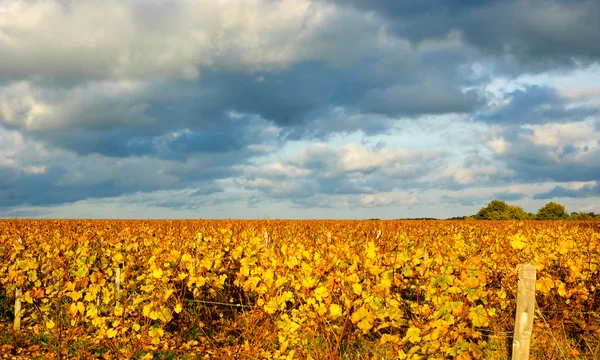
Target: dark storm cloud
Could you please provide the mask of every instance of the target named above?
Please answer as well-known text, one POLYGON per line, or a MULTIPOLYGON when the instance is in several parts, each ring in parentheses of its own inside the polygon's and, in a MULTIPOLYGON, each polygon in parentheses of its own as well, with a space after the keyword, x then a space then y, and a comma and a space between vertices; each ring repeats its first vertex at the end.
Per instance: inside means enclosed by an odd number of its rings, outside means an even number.
POLYGON ((546 192, 540 193, 533 195, 533 199, 539 200, 544 200, 556 198, 584 198, 591 197, 600 196, 600 185, 593 186, 589 185, 586 185, 578 189, 571 189, 560 186, 557 186, 550 190, 546 192))
POLYGON ((514 201, 523 199, 527 197, 528 196, 522 193, 512 192, 502 192, 500 193, 494 193, 493 197, 496 199, 504 201, 514 201))
POLYGON ((458 203, 463 206, 472 206, 482 204, 486 201, 487 197, 483 196, 467 196, 463 195, 459 196, 449 195, 443 195, 439 198, 443 201, 447 203, 454 204, 458 203))
POLYGON ((582 106, 575 107, 571 106, 574 102, 560 97, 555 88, 536 86, 527 86, 523 89, 516 90, 510 93, 505 94, 504 98, 510 100, 509 104, 503 106, 497 111, 488 115, 483 115, 479 118, 485 121, 504 125, 517 124, 534 124, 564 122, 580 121, 585 119, 586 117, 595 115, 599 112, 597 107, 582 106))
POLYGON ((483 104, 483 99, 474 91, 469 91, 463 92, 449 84, 444 84, 437 81, 428 81, 428 82, 412 86, 401 86, 397 85, 382 90, 378 89, 370 90, 360 102, 359 107, 363 112, 395 116, 431 114, 462 113, 470 112, 483 104))
POLYGON ((519 146, 511 152, 513 154, 510 159, 506 159, 507 167, 516 172, 515 178, 523 181, 530 182, 553 181, 559 182, 580 181, 589 181, 600 180, 600 167, 597 161, 600 154, 597 150, 596 154, 586 159, 577 160, 570 158, 557 159, 552 157, 545 148, 529 144, 523 146, 519 146))
POLYGON ((578 62, 594 62, 600 60, 600 24, 597 20, 600 15, 600 3, 596 1, 523 1, 519 0, 503 1, 476 1, 410 0, 406 1, 384 0, 331 0, 341 6, 352 6, 367 11, 372 11, 388 19, 390 28, 397 34, 416 42, 431 38, 444 38, 452 31, 459 31, 466 42, 484 53, 497 57, 498 65, 510 71, 537 71, 559 66, 577 66, 578 62))
POLYGON ((215 183, 204 183, 199 186, 195 186, 195 190, 190 194, 191 197, 202 196, 211 195, 209 194, 219 193, 223 192, 223 189, 215 183))
MULTIPOLYGON (((591 148, 587 145, 571 143, 562 145, 558 144, 552 145, 534 142, 534 131, 530 129, 522 129, 515 127, 505 129, 504 136, 509 142, 507 150, 500 154, 496 154, 496 159, 505 163, 507 168, 515 173, 514 180, 522 182, 531 183, 548 181, 559 182, 584 181, 600 181, 600 147, 591 148)), ((595 136, 592 128, 580 127, 579 131, 592 138, 595 136)))
MULTIPOLYGON (((64 184, 64 178, 74 174, 69 170, 59 167, 52 167, 44 174, 25 174, 5 168, 0 168, 0 174, 4 180, 0 185, 0 209, 23 205, 40 206, 63 204, 81 200, 109 198, 141 192, 150 192, 158 190, 187 188, 198 189, 191 196, 205 196, 222 192, 224 190, 211 180, 206 179, 199 183, 192 182, 184 178, 179 182, 167 185, 150 181, 146 182, 140 181, 129 183, 123 181, 132 175, 122 174, 122 177, 112 177, 103 181, 69 184, 64 184)), ((152 177, 152 170, 147 173, 152 177)))
POLYGON ((44 166, 24 167, 0 167, 0 207, 10 207, 23 205, 42 206, 75 202, 80 200, 110 198, 138 193, 168 190, 193 189, 191 196, 207 196, 224 191, 214 180, 240 175, 230 163, 238 164, 244 158, 239 155, 223 154, 204 158, 196 158, 187 162, 174 162, 145 157, 137 157, 118 159, 96 155, 90 155, 83 157, 76 157, 71 154, 53 152, 53 156, 44 166), (228 155, 235 159, 227 159, 228 155))
MULTIPOLYGON (((451 71, 437 72, 435 64, 427 65, 421 64, 422 68, 371 70, 384 60, 387 54, 375 53, 350 66, 337 67, 321 61, 305 62, 277 72, 256 72, 251 74, 238 72, 205 72, 195 86, 184 87, 185 103, 178 103, 177 99, 167 104, 156 104, 147 114, 153 118, 167 118, 164 108, 174 109, 178 115, 175 121, 183 122, 187 127, 220 121, 224 113, 231 111, 248 114, 254 114, 277 125, 298 132, 305 128, 303 135, 312 135, 321 131, 332 132, 361 129, 374 133, 385 130, 392 124, 381 122, 375 127, 368 121, 357 123, 347 119, 353 115, 352 111, 390 115, 401 114, 415 116, 470 111, 482 104, 482 99, 473 91, 463 92, 454 85, 451 71), (338 107, 349 109, 340 123, 334 126, 335 120, 324 120, 336 115, 331 110, 338 107)), ((444 63, 443 68, 449 68, 457 64, 448 59, 446 51, 431 55, 444 63)))
POLYGON ((60 148, 72 151, 83 156, 96 153, 108 156, 119 157, 140 156, 153 154, 156 150, 152 141, 152 134, 145 134, 137 129, 117 128, 117 129, 97 131, 76 130, 72 131, 42 132, 31 132, 27 134, 32 138, 47 143, 54 147, 60 148))
POLYGON ((356 203, 357 207, 363 200, 363 206, 372 206, 376 203, 387 203, 408 201, 412 193, 396 199, 379 198, 380 193, 404 192, 408 189, 425 189, 438 186, 439 182, 435 184, 420 183, 418 178, 437 171, 444 163, 446 154, 436 152, 416 150, 401 151, 375 147, 373 148, 350 146, 338 149, 320 145, 305 149, 300 157, 289 159, 285 159, 274 169, 271 165, 250 167, 244 170, 244 175, 235 181, 244 189, 258 192, 259 196, 252 198, 253 204, 274 199, 281 201, 289 201, 296 206, 303 208, 312 206, 319 207, 336 207, 341 202, 356 203), (368 196, 376 196, 371 201, 368 196), (367 200, 360 199, 366 196, 367 200))
MULTIPOLYGON (((527 138, 534 130, 519 127, 523 124, 563 124, 597 116, 598 110, 545 86, 528 86, 503 96, 509 103, 492 112, 485 102, 493 96, 482 91, 499 73, 509 81, 525 73, 578 68, 600 60, 600 6, 598 1, 331 0, 337 7, 324 6, 317 0, 313 4, 257 2, 241 7, 236 2, 126 3, 118 2, 94 5, 74 2, 57 10, 49 3, 30 2, 23 6, 21 16, 10 18, 0 11, 0 43, 0 125, 22 136, 9 145, 0 143, 0 206, 63 204, 80 200, 122 197, 165 191, 160 199, 150 200, 147 205, 180 209, 196 208, 202 202, 232 201, 234 195, 226 194, 220 179, 247 192, 249 205, 272 199, 302 207, 365 206, 388 203, 378 194, 415 190, 455 190, 478 186, 501 186, 510 182, 573 181, 600 181, 600 150, 588 144, 539 145, 527 138), (322 146, 275 163, 281 168, 248 170, 279 155, 292 140, 329 141, 337 135, 360 132, 366 137, 397 133, 424 115, 456 114, 475 121, 477 126, 500 125, 510 146, 500 154, 474 157, 454 138, 432 126, 432 137, 448 137, 448 142, 417 138, 421 151, 398 152, 385 145, 372 149, 322 146), (432 150, 442 146, 450 148, 450 154, 432 150), (35 15, 41 19, 36 25, 26 20, 35 15), (224 16, 246 10, 249 16, 224 16), (172 199, 169 194, 179 191, 184 194, 172 199), (60 38, 62 46, 56 47, 53 40, 60 38)), ((544 196, 559 195, 587 196, 592 190, 572 190, 558 187, 544 196)), ((490 199, 465 196, 445 199, 470 206, 490 199)), ((507 201, 523 199, 524 193, 499 192, 493 196, 507 201)), ((481 146, 480 139, 470 137, 468 146, 481 146)))
POLYGON ((171 142, 174 152, 219 152, 243 149, 262 140, 242 135, 254 124, 232 119, 231 112, 247 117, 256 117, 284 130, 281 139, 326 138, 331 134, 362 130, 368 134, 384 133, 394 126, 394 122, 384 118, 361 116, 361 113, 416 117, 426 114, 469 112, 483 105, 483 99, 474 91, 460 91, 459 72, 451 71, 465 58, 455 59, 447 56, 449 51, 436 50, 423 53, 414 52, 408 55, 415 61, 407 69, 382 66, 392 54, 374 52, 371 56, 352 64, 339 67, 320 61, 303 62, 275 72, 206 71, 197 79, 188 81, 176 80, 155 80, 133 87, 127 84, 95 83, 77 87, 66 87, 50 81, 33 82, 28 88, 18 87, 8 92, 8 106, 13 110, 15 119, 0 118, 6 127, 19 130, 26 136, 84 155, 94 153, 120 157, 158 154, 155 139, 176 131, 183 134, 171 142), (22 102, 17 99, 33 95, 40 102, 47 103, 56 110, 49 115, 35 113, 36 102, 22 102))
POLYGON ((45 174, 19 174, 16 170, 0 168, 0 174, 13 179, 14 180, 0 184, 0 207, 9 207, 21 205, 44 205, 59 204, 71 202, 92 197, 100 198, 117 196, 125 193, 127 189, 116 186, 114 182, 101 183, 90 186, 82 186, 78 187, 66 186, 59 186, 55 184, 67 172, 63 169, 59 168, 52 168, 45 174))
POLYGON ((343 86, 345 81, 340 75, 323 63, 309 63, 295 66, 289 70, 273 74, 221 73, 208 73, 199 81, 199 89, 207 89, 212 98, 208 97, 199 99, 205 108, 220 112, 231 110, 244 113, 257 114, 263 118, 284 126, 297 124, 304 122, 309 114, 329 105, 336 98, 343 98, 344 94, 336 93, 336 86, 343 86))

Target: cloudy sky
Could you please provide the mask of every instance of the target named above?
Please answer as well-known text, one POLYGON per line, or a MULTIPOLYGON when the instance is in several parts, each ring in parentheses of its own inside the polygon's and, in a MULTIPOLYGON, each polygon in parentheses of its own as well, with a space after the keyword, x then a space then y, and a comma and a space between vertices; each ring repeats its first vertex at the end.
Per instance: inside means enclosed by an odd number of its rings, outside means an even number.
POLYGON ((570 211, 600 211, 600 0, 538 1, 432 0, 216 0, 212 1, 122 0, 83 1, 0 0, 0 217, 195 218, 355 218, 444 217, 472 214, 493 199, 504 200, 533 212, 548 201, 559 201, 570 211))

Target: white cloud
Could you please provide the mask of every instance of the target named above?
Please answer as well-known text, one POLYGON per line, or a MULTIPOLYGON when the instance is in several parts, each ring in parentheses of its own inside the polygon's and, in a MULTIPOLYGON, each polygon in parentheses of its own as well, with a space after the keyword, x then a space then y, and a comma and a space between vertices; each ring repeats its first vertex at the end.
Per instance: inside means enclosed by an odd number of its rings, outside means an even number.
POLYGON ((48 168, 46 164, 49 159, 49 154, 46 148, 39 143, 33 141, 25 140, 19 132, 11 130, 6 130, 0 127, 0 168, 5 167, 29 174, 42 174, 46 172, 48 168))
POLYGON ((47 171, 47 166, 27 166, 23 168, 23 171, 28 174, 45 174, 47 171))
POLYGON ((529 140, 535 144, 553 147, 561 147, 567 145, 587 146, 593 148, 597 147, 597 143, 600 138, 600 133, 593 131, 593 124, 585 122, 555 123, 536 125, 525 125, 521 128, 532 130, 533 134, 521 134, 522 137, 529 140))
POLYGON ((247 71, 266 70, 285 67, 307 59, 338 61, 346 61, 365 32, 357 22, 369 23, 368 17, 321 3, 304 0, 269 1, 265 0, 249 1, 226 0, 220 1, 147 1, 139 0, 127 2, 109 0, 100 2, 77 1, 66 4, 56 1, 9 1, 0 3, 0 76, 27 78, 34 75, 53 78, 124 79, 140 79, 161 77, 196 78, 204 68, 226 68, 247 71), (355 20, 344 32, 338 31, 343 18, 355 20), (348 33, 357 33, 352 42, 348 40, 348 33))
MULTIPOLYGON (((575 190, 595 186, 600 145, 599 120, 593 109, 600 106, 600 67, 592 66, 576 71, 497 78, 508 62, 523 61, 514 70, 545 71, 525 57, 501 59, 537 48, 539 38, 514 41, 513 35, 476 34, 491 41, 490 49, 474 43, 473 33, 463 30, 414 29, 410 18, 382 15, 334 2, 302 0, 198 1, 189 0, 25 1, 0 1, 0 197, 11 201, 9 206, 57 216, 162 217, 174 216, 259 217, 270 212, 271 217, 383 217, 465 215, 498 193, 532 207, 540 203, 526 198, 560 186, 575 190), (487 110, 465 106, 452 108, 470 89, 488 97, 487 110), (365 114, 360 105, 366 94, 387 96, 377 115, 365 114), (520 125, 537 119, 517 119, 522 107, 549 117, 537 120, 562 122, 537 125, 520 125), (512 111, 495 126, 482 121, 504 107, 512 111), (26 205, 39 198, 44 208, 26 205), (448 116, 447 111, 466 111, 461 116, 448 116), (423 112, 442 113, 437 116, 422 116, 423 112), (511 99, 508 92, 523 90, 511 99), (495 54, 492 48, 508 46, 495 54)), ((566 39, 572 49, 573 33, 561 34, 531 12, 535 7, 524 6, 522 23, 552 39, 566 39)), ((570 65, 549 49, 548 68, 570 65)), ((591 199, 567 199, 574 210, 591 206, 591 199)), ((567 31, 575 18, 571 14, 567 22, 557 23, 567 31)), ((543 15, 554 21, 559 14, 554 10, 543 15)), ((492 13, 496 5, 481 7, 492 13)))
POLYGON ((444 169, 437 172, 432 172, 419 178, 418 181, 424 184, 437 184, 437 186, 446 179, 449 179, 456 184, 464 186, 465 185, 471 185, 475 184, 480 185, 487 185, 508 177, 514 175, 514 172, 498 165, 488 164, 471 164, 467 166, 460 166, 454 163, 450 162, 446 164, 444 169))
POLYGON ((600 99, 600 87, 596 86, 580 87, 567 87, 559 88, 558 91, 559 96, 569 100, 596 100, 596 101, 600 99))
POLYGON ((357 172, 366 172, 376 169, 385 169, 389 174, 402 175, 402 171, 414 172, 413 166, 415 161, 422 161, 431 160, 439 156, 440 152, 436 150, 404 149, 392 148, 387 147, 383 148, 371 148, 351 143, 338 148, 332 147, 325 143, 321 143, 307 146, 300 151, 300 154, 291 158, 292 163, 296 163, 302 166, 308 166, 312 163, 319 162, 320 176, 331 177, 338 176, 342 174, 357 172))
POLYGON ((496 154, 500 154, 504 153, 507 149, 509 144, 508 143, 503 137, 500 137, 490 140, 486 143, 489 148, 493 150, 496 154))
POLYGON ((0 88, 0 123, 28 131, 53 131, 76 127, 84 127, 90 129, 99 129, 136 124, 149 126, 157 121, 145 115, 145 111, 149 105, 139 98, 141 92, 145 89, 145 85, 139 82, 125 81, 103 81, 93 82, 67 89, 48 88, 33 84, 28 81, 18 81, 0 88))
POLYGON ((370 208, 375 207, 385 207, 395 205, 416 205, 419 201, 418 197, 410 194, 406 192, 392 192, 390 193, 383 193, 362 195, 360 198, 360 203, 362 206, 370 208))

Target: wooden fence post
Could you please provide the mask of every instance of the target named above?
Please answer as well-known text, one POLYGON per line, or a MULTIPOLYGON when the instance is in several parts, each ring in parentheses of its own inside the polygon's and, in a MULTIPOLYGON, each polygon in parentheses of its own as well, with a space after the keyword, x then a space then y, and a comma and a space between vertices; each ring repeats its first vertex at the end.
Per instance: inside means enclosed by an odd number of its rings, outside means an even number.
POLYGON ((22 290, 18 287, 15 291, 15 302, 14 323, 14 331, 19 332, 21 327, 21 309, 22 305, 21 304, 22 290))
POLYGON ((533 327, 533 319, 535 308, 536 265, 532 264, 521 264, 519 271, 517 302, 513 340, 512 360, 528 360, 530 344, 533 327))
MULTIPOLYGON (((21 327, 22 306, 21 301, 22 293, 22 289, 18 287, 15 290, 15 302, 14 321, 14 325, 13 327, 16 332, 19 332, 21 327)), ((16 240, 17 244, 21 244, 23 243, 21 237, 20 237, 16 240)))
POLYGON ((119 264, 115 270, 115 292, 116 306, 120 306, 119 297, 120 288, 121 278, 121 269, 119 264))

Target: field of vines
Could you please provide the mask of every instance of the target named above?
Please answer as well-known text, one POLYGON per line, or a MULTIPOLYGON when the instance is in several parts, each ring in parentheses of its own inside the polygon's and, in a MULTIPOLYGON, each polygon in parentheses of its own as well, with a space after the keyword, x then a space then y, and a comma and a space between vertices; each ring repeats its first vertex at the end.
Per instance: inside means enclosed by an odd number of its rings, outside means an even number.
POLYGON ((519 263, 537 264, 536 306, 530 356, 539 359, 600 359, 600 222, 530 221, 358 221, 200 220, 196 221, 70 220, 0 220, 0 357, 10 359, 90 359, 214 359, 510 359, 514 327, 519 263), (16 299, 22 304, 16 315, 16 299))

